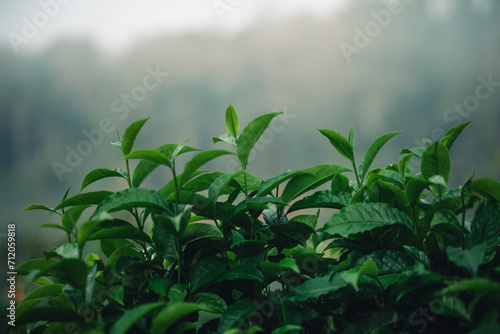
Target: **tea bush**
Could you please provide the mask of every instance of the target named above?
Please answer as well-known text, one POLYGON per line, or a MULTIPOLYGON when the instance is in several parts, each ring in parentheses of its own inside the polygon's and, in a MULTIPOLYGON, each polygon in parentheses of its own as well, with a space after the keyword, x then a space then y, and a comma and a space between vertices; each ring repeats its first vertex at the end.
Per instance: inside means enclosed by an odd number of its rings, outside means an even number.
POLYGON ((468 122, 450 129, 438 142, 425 141, 426 146, 402 150, 400 160, 383 168, 370 168, 378 152, 397 132, 382 135, 371 144, 358 167, 355 161, 353 128, 346 138, 334 130, 318 129, 337 152, 348 160, 350 169, 335 165, 319 165, 296 171, 287 170, 267 180, 248 173, 247 167, 252 149, 278 112, 263 115, 250 122, 241 132, 237 114, 231 105, 225 115, 226 134, 212 140, 234 146, 232 151, 217 149, 203 151, 187 145, 187 140, 179 144, 166 144, 153 149, 134 149, 134 142, 147 119, 136 121, 127 128, 120 142, 114 143, 124 156, 125 169, 96 169, 87 174, 78 193, 70 198, 67 191, 60 203, 53 208, 43 205, 30 205, 25 210, 42 209, 61 217, 61 223, 43 225, 65 232, 67 242, 51 250, 42 250, 43 258, 28 261, 16 268, 31 284, 30 291, 17 307, 15 333, 48 333, 273 333, 493 333, 500 333, 500 255, 497 251, 500 240, 500 182, 490 178, 468 178, 458 189, 447 189, 451 165, 449 150, 468 122), (234 148, 242 169, 230 173, 200 169, 208 162, 221 156, 233 154, 234 148), (171 171, 171 178, 159 191, 141 187, 144 180, 160 165, 171 171), (110 176, 124 179, 129 187, 116 192, 106 190, 85 192, 88 185, 110 176), (85 252, 86 242, 99 240, 102 256, 85 252), (318 221, 320 209, 330 209, 331 218, 324 223, 318 221), (85 210, 91 210, 90 220, 79 221, 85 210), (140 159, 134 170, 129 167, 130 159, 140 159), (182 158, 186 162, 182 171, 175 167, 182 158), (412 163, 419 160, 420 170, 411 170, 412 163))

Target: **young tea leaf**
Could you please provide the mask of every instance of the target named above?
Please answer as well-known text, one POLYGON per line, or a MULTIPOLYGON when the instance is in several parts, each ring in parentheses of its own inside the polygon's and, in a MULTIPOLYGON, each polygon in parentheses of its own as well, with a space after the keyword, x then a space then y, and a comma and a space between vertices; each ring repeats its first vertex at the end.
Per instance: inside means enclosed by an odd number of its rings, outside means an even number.
POLYGON ((348 159, 352 162, 354 161, 354 157, 353 148, 349 141, 339 133, 332 130, 326 129, 318 129, 324 136, 328 138, 331 144, 332 144, 339 154, 348 159))
POLYGON ((237 149, 237 155, 241 163, 243 169, 245 169, 248 163, 248 159, 251 151, 254 146, 264 132, 268 127, 273 118, 277 116, 283 112, 274 112, 258 117, 249 123, 243 130, 238 140, 237 149))
POLYGON ((138 134, 145 123, 149 118, 148 116, 148 118, 135 121, 126 129, 121 142, 121 149, 124 156, 128 155, 132 150, 134 145, 135 140, 138 134))
POLYGON ((225 113, 225 122, 226 128, 229 134, 236 139, 238 138, 239 130, 239 122, 237 114, 233 106, 231 104, 227 109, 225 113))
POLYGON ((372 163, 380 150, 385 144, 389 140, 396 135, 403 131, 394 132, 385 134, 377 138, 370 146, 367 150, 363 160, 359 168, 360 173, 361 183, 363 181, 372 163))

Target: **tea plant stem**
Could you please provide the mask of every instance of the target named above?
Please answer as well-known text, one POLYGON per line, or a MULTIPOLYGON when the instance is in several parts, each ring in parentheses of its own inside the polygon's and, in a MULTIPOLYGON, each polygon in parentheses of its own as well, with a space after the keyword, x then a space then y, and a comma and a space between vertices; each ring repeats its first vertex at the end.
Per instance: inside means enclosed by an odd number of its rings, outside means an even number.
MULTIPOLYGON (((127 177, 127 182, 129 186, 129 188, 132 188, 132 184, 130 174, 129 160, 127 159, 125 159, 126 163, 127 177)), ((138 216, 137 208, 133 208, 132 213, 140 230, 142 231, 143 230, 143 226, 140 222, 140 220, 138 216)))
POLYGON ((352 161, 351 159, 352 164, 356 179, 358 187, 358 189, 360 189, 362 185, 362 183, 359 177, 356 166, 354 158, 353 159, 352 161))
POLYGON ((242 175, 244 176, 244 190, 246 198, 248 199, 248 192, 247 181, 246 174, 242 175))
POLYGON ((461 237, 462 249, 465 249, 465 218, 466 212, 464 195, 464 191, 462 188, 461 194, 462 212, 461 231, 461 237))
POLYGON ((181 260, 182 262, 181 253, 181 247, 178 238, 175 238, 174 236, 174 242, 177 255, 178 265, 178 271, 177 280, 177 284, 180 284, 181 278, 181 260))
POLYGON ((179 195, 179 191, 177 179, 175 164, 175 159, 172 159, 172 169, 174 182, 175 188, 175 199, 176 203, 175 208, 175 215, 179 214, 178 213, 179 195))

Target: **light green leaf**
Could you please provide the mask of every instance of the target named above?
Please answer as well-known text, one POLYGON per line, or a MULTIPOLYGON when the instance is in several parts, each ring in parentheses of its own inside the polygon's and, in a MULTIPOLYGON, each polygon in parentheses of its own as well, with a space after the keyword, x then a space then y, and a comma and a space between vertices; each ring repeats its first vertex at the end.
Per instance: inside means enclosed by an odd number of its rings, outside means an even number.
POLYGON ((177 146, 173 152, 172 153, 171 158, 174 159, 180 154, 185 146, 185 145, 191 138, 191 137, 186 139, 179 144, 177 146))
POLYGON ((248 124, 243 130, 238 140, 237 149, 237 155, 241 163, 243 169, 246 169, 248 162, 248 158, 252 149, 261 136, 268 127, 272 119, 278 115, 283 113, 281 112, 275 112, 260 116, 255 119, 248 124))
POLYGON ((349 169, 340 166, 332 165, 319 165, 311 167, 302 170, 308 174, 296 175, 290 179, 282 193, 281 198, 287 203, 304 193, 317 187, 331 180, 334 174, 349 171, 349 169))
POLYGON ((347 139, 337 132, 329 129, 318 129, 324 136, 328 138, 331 144, 332 144, 339 154, 348 159, 352 162, 354 161, 354 157, 353 148, 347 139))
POLYGON ((149 118, 148 116, 148 118, 135 121, 126 129, 122 139, 121 142, 121 149, 124 156, 128 155, 132 150, 134 145, 135 140, 138 134, 145 123, 149 118))
POLYGON ((385 134, 377 138, 370 146, 367 150, 365 154, 364 158, 359 168, 360 173, 361 183, 363 181, 372 163, 380 150, 385 144, 389 139, 402 132, 403 131, 394 132, 385 134))
POLYGON ((331 217, 324 227, 324 231, 332 235, 340 235, 346 237, 350 235, 371 230, 378 227, 397 224, 406 226, 412 230, 413 224, 410 218, 404 213, 395 208, 383 203, 372 202, 374 203, 356 203, 342 209, 331 217))
POLYGON ((240 127, 238 117, 236 112, 233 106, 231 104, 227 109, 225 113, 225 125, 228 132, 232 137, 237 138, 238 138, 239 131, 240 127))
POLYGON ((231 145, 236 147, 237 146, 236 141, 236 139, 228 133, 226 134, 224 134, 218 137, 212 137, 212 140, 214 144, 218 142, 225 142, 231 145))
POLYGON ((126 334, 131 327, 139 320, 152 311, 164 305, 164 302, 159 302, 155 303, 149 303, 143 304, 130 310, 128 310, 117 320, 111 328, 110 334, 126 334))
POLYGON ((85 177, 82 183, 80 190, 80 192, 86 187, 94 182, 99 180, 102 179, 110 177, 120 177, 126 179, 127 177, 127 172, 121 169, 117 169, 99 168, 100 169, 95 169, 88 173, 85 177))

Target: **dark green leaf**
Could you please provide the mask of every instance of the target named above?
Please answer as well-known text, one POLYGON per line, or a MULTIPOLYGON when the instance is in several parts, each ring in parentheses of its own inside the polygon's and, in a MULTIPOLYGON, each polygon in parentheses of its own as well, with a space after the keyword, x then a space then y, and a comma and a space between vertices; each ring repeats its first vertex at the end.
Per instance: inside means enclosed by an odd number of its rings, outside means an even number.
POLYGON ((77 239, 78 245, 79 243, 80 249, 86 243, 90 235, 97 226, 103 222, 114 219, 108 213, 103 212, 93 216, 93 218, 83 223, 78 230, 77 239))
POLYGON ((318 165, 302 170, 308 174, 306 174, 293 176, 288 183, 282 193, 281 198, 287 203, 304 193, 317 187, 331 180, 334 174, 349 171, 349 169, 334 165, 318 165))
POLYGON ((151 243, 150 237, 144 232, 135 227, 126 221, 116 219, 111 221, 107 221, 100 224, 94 229, 88 239, 89 240, 116 239, 129 239, 151 243))
POLYGON ((259 188, 258 191, 257 195, 260 196, 264 196, 268 194, 281 183, 295 176, 303 174, 307 174, 307 172, 301 170, 293 171, 287 170, 289 171, 284 172, 264 181, 259 188))
POLYGON ((127 172, 121 169, 116 169, 98 168, 100 169, 95 169, 88 173, 85 177, 82 183, 80 190, 80 192, 86 187, 92 183, 98 180, 110 177, 116 177, 127 178, 127 172))
POLYGON ((124 156, 128 155, 132 150, 134 145, 135 140, 138 134, 145 123, 149 118, 148 116, 148 118, 135 121, 126 129, 122 139, 121 142, 121 149, 124 156))
POLYGON ((352 197, 349 193, 337 191, 329 190, 324 190, 313 193, 313 195, 304 197, 302 200, 296 202, 292 205, 288 211, 289 212, 302 209, 311 208, 331 208, 340 209, 348 205, 352 197))
POLYGON ((385 134, 377 138, 370 146, 365 154, 364 158, 359 168, 361 181, 363 181, 372 163, 380 150, 389 139, 402 132, 400 131, 394 132, 385 134))
POLYGON ((113 194, 105 199, 97 208, 93 215, 96 215, 103 212, 113 212, 123 210, 129 210, 138 207, 143 207, 162 210, 168 210, 167 204, 163 195, 157 191, 149 189, 137 188, 128 188, 113 194))
POLYGON ((495 200, 500 202, 500 182, 494 179, 490 178, 480 178, 478 179, 472 180, 472 189, 482 195, 486 195, 495 199, 495 200))
POLYGON ((204 223, 193 223, 188 225, 181 237, 181 243, 186 244, 200 240, 205 239, 222 240, 223 236, 222 232, 216 226, 204 223))
POLYGON ((413 223, 407 215, 397 209, 390 206, 384 203, 356 203, 342 209, 331 217, 324 227, 324 231, 332 235, 340 235, 346 237, 349 235, 371 230, 378 227, 396 224, 402 224, 413 230, 413 223))
POLYGON ((191 292, 194 292, 203 286, 211 282, 225 270, 225 265, 221 259, 216 257, 207 257, 200 259, 195 263, 191 269, 190 274, 190 288, 191 292))
POLYGON ((158 302, 156 303, 149 303, 143 304, 125 312, 112 326, 110 332, 112 334, 126 334, 131 327, 139 320, 152 311, 164 305, 164 302, 158 302))
POLYGON ((440 175, 448 182, 450 169, 451 169, 450 158, 448 150, 445 145, 438 141, 429 146, 424 152, 421 159, 421 173, 425 180, 427 180, 433 176, 440 175))
POLYGON ((475 277, 477 274, 478 267, 483 263, 485 255, 485 244, 481 244, 473 247, 469 250, 464 250, 456 248, 449 246, 445 249, 449 260, 459 267, 467 269, 475 277))
POLYGON ((471 225, 471 231, 470 238, 472 246, 476 246, 484 244, 485 248, 485 261, 486 263, 490 261, 495 257, 497 246, 500 242, 500 208, 498 204, 499 203, 487 202, 476 214, 473 219, 471 225))
MULTIPOLYGON (((142 159, 138 164, 134 171, 133 176, 132 187, 139 187, 148 175, 150 175, 161 163, 150 160, 142 159)), ((168 158, 168 159, 172 159, 172 154, 178 146, 177 144, 165 144, 154 149, 168 158)), ((187 146, 183 146, 179 154, 195 151, 200 151, 199 149, 187 146)))
POLYGON ((73 231, 75 225, 76 225, 84 210, 90 207, 92 205, 76 205, 78 206, 73 206, 66 210, 63 215, 62 218, 62 224, 65 230, 70 233, 73 231))
POLYGON ((163 154, 156 150, 144 149, 140 149, 138 150, 134 150, 124 157, 126 159, 138 159, 147 160, 151 161, 155 163, 162 164, 169 167, 170 168, 172 168, 172 165, 169 159, 163 154))
POLYGON ((259 309, 259 303, 248 299, 241 299, 230 305, 225 311, 222 315, 218 325, 219 333, 223 333, 227 330, 234 328, 238 328, 242 326, 248 317, 252 314, 259 309))
POLYGON ((318 277, 307 280, 298 286, 294 291, 290 300, 297 301, 304 301, 310 298, 315 298, 343 288, 350 284, 338 275, 334 275, 331 281, 329 276, 318 277))
POLYGON ((183 317, 187 315, 192 313, 201 311, 214 312, 212 308, 206 306, 193 303, 183 303, 180 302, 176 303, 172 303, 168 304, 165 308, 156 315, 153 320, 152 325, 151 334, 162 334, 168 332, 167 330, 178 320, 183 317))
POLYGON ((221 314, 227 309, 227 305, 225 301, 221 297, 216 294, 212 293, 211 293, 202 292, 194 294, 191 298, 191 299, 194 303, 208 307, 215 311, 216 313, 221 314))
POLYGON ((98 205, 108 197, 114 193, 110 191, 94 191, 96 192, 81 193, 74 196, 61 202, 58 206, 56 206, 55 210, 66 207, 70 206, 83 205, 98 205))
POLYGON ((186 182, 190 180, 198 169, 203 165, 209 161, 213 159, 223 155, 234 154, 234 153, 228 151, 222 150, 207 150, 199 153, 194 156, 185 166, 179 186, 182 187, 186 182))
POLYGON ((217 179, 213 182, 209 189, 208 196, 211 201, 216 202, 223 187, 224 187, 231 181, 236 177, 242 174, 248 174, 245 170, 241 169, 240 169, 235 172, 231 173, 227 173, 222 175, 217 179))
POLYGON ((243 130, 238 140, 237 149, 237 155, 241 163, 243 169, 245 169, 248 163, 248 159, 251 151, 254 146, 264 132, 268 127, 272 119, 283 112, 274 112, 258 117, 249 123, 243 130))
POLYGON ((349 179, 344 175, 339 173, 335 173, 333 176, 331 186, 331 190, 336 191, 340 191, 345 192, 350 194, 352 193, 352 189, 349 185, 349 179))
POLYGON ((318 129, 324 136, 328 138, 331 144, 332 144, 339 154, 353 162, 354 160, 353 146, 349 142, 347 139, 337 132, 327 129, 318 129))
POLYGON ((440 141, 444 144, 449 152, 451 148, 456 139, 460 134, 463 130, 471 121, 470 121, 458 125, 452 128, 445 133, 440 141))
POLYGON ((232 280, 243 279, 256 280, 260 282, 264 282, 264 277, 262 273, 259 269, 254 266, 250 265, 246 265, 244 264, 227 270, 217 277, 217 279, 213 282, 220 282, 224 280, 232 280))

